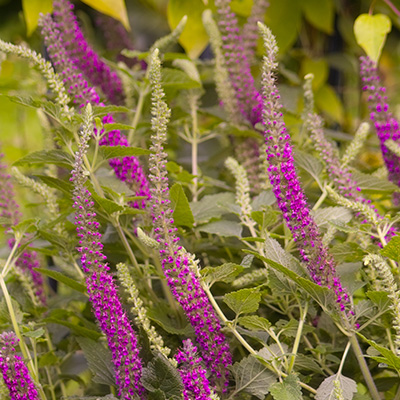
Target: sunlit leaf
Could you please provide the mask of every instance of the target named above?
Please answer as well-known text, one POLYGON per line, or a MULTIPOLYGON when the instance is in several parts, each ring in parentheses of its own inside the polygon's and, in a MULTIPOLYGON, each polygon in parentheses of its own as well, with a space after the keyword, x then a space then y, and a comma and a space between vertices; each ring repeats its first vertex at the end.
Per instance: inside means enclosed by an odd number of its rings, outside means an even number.
POLYGON ((36 30, 38 23, 40 13, 46 14, 52 12, 53 7, 52 0, 22 0, 22 4, 23 12, 27 28, 27 35, 29 36, 36 30))

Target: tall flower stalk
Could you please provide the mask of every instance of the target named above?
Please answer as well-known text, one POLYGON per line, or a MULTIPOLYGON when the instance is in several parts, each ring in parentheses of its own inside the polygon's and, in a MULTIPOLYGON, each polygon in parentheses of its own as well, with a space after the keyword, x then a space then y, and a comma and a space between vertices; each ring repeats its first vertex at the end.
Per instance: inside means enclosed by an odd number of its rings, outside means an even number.
POLYGON ((108 345, 111 351, 119 394, 122 399, 143 398, 144 389, 140 382, 142 368, 136 336, 119 298, 117 287, 109 270, 106 260, 106 256, 102 253, 101 233, 99 231, 99 224, 96 219, 96 214, 90 191, 85 188, 86 177, 83 166, 83 157, 86 152, 88 142, 93 132, 93 116, 90 104, 86 107, 85 122, 78 151, 75 157, 75 164, 71 180, 74 184, 74 193, 75 223, 79 240, 79 252, 83 271, 85 272, 89 298, 100 327, 107 339, 108 345))
POLYGON ((267 148, 267 153, 269 177, 278 205, 298 247, 301 256, 307 267, 313 281, 320 285, 330 288, 335 292, 337 303, 343 312, 349 304, 349 297, 342 285, 336 271, 335 261, 322 241, 318 227, 311 215, 304 191, 301 186, 295 167, 291 139, 284 122, 281 110, 280 97, 275 76, 277 66, 276 57, 278 49, 275 38, 267 27, 259 23, 260 30, 262 34, 266 53, 264 57, 262 83, 263 88, 264 108, 263 120, 265 128, 264 135, 267 148))
MULTIPOLYGON (((367 92, 370 112, 370 118, 374 123, 376 132, 380 141, 381 149, 383 157, 388 173, 388 177, 391 182, 400 187, 400 157, 393 152, 385 145, 389 139, 400 144, 400 128, 399 123, 389 110, 389 106, 387 102, 386 88, 381 84, 376 62, 367 57, 361 57, 360 70, 363 91, 367 92)), ((393 193, 393 200, 396 205, 400 205, 400 193, 393 193)))
POLYGON ((38 392, 27 368, 23 360, 16 352, 16 347, 19 341, 15 333, 13 332, 5 332, 0 335, 0 369, 5 383, 9 390, 9 393, 11 400, 39 400, 40 398, 38 392))
POLYGON ((152 53, 150 68, 150 80, 152 87, 152 127, 153 133, 150 160, 150 169, 151 193, 150 210, 153 221, 155 238, 160 245, 159 253, 161 258, 163 270, 172 293, 183 309, 195 332, 197 341, 200 346, 200 351, 207 367, 211 372, 212 383, 223 389, 228 385, 228 367, 231 363, 231 357, 228 344, 224 335, 221 331, 220 323, 210 303, 192 266, 191 258, 179 244, 179 238, 176 234, 177 229, 174 225, 169 195, 169 187, 166 167, 167 155, 164 150, 167 132, 167 125, 170 115, 170 110, 163 99, 165 95, 161 87, 161 65, 158 55, 158 49, 152 53))

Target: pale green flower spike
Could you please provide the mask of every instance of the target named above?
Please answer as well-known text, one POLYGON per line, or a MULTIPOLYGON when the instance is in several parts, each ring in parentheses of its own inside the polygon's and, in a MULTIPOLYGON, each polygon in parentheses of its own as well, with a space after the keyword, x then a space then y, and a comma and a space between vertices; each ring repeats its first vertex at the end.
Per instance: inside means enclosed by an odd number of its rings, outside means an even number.
POLYGON ((49 86, 56 95, 56 103, 60 106, 65 117, 70 118, 73 114, 73 110, 68 105, 70 100, 66 91, 63 83, 59 76, 55 73, 51 63, 45 60, 41 55, 30 49, 19 45, 15 45, 6 42, 0 39, 0 51, 9 54, 14 54, 23 58, 27 59, 35 64, 46 79, 49 85, 49 86))
POLYGON ((225 165, 233 175, 236 181, 236 202, 240 207, 241 211, 240 216, 242 223, 250 228, 255 226, 255 222, 251 219, 251 215, 252 209, 250 203, 251 202, 250 195, 250 188, 246 170, 234 159, 234 158, 230 157, 225 160, 225 165))
POLYGON ((339 380, 337 379, 335 379, 333 383, 334 385, 334 391, 333 393, 335 397, 334 396, 334 400, 345 400, 343 393, 343 391, 339 380))
POLYGON ((218 96, 221 100, 231 122, 238 123, 241 121, 240 114, 241 116, 236 100, 236 95, 229 78, 229 74, 226 68, 224 57, 222 51, 222 41, 218 27, 212 16, 212 11, 207 9, 203 13, 203 24, 210 38, 210 42, 215 58, 215 80, 218 96))
POLYGON ((357 213, 362 213, 370 223, 377 227, 384 222, 388 222, 384 219, 379 219, 377 213, 368 205, 360 202, 352 201, 346 198, 338 193, 333 189, 329 186, 326 186, 326 190, 331 198, 338 204, 350 209, 357 213))
POLYGON ((310 117, 308 116, 314 112, 314 96, 312 88, 312 82, 315 76, 311 73, 308 74, 304 76, 303 92, 304 98, 304 103, 303 118, 305 121, 310 117))
MULTIPOLYGON (((20 281, 23 288, 26 294, 28 294, 32 302, 35 306, 41 306, 44 304, 43 303, 40 299, 35 293, 35 289, 34 284, 32 278, 32 276, 25 272, 24 272, 19 268, 13 268, 12 272, 17 278, 20 281)), ((1 395, 0 399, 2 399, 1 395)))
POLYGON ((368 136, 370 128, 370 124, 363 122, 359 127, 356 133, 354 139, 350 143, 346 149, 344 154, 341 159, 341 166, 343 167, 347 166, 350 162, 354 160, 364 144, 368 136))
POLYGON ((337 230, 334 226, 329 224, 327 230, 322 239, 324 245, 329 246, 329 245, 334 238, 337 231, 337 230))
POLYGON ((160 243, 159 243, 154 239, 146 235, 140 227, 138 227, 137 230, 137 234, 138 238, 142 244, 143 243, 146 246, 153 249, 157 249, 160 247, 160 243))
POLYGON ((177 366, 175 359, 168 358, 172 350, 165 346, 162 337, 158 334, 148 318, 146 308, 144 307, 138 291, 126 265, 123 262, 116 265, 118 272, 118 277, 124 287, 126 292, 129 296, 128 301, 133 304, 131 311, 136 315, 135 319, 136 323, 140 325, 147 334, 150 344, 150 348, 158 351, 166 357, 172 365, 177 366))
POLYGON ((268 278, 268 270, 266 269, 261 268, 245 274, 242 276, 234 280, 231 285, 235 288, 240 288, 246 286, 251 285, 258 282, 262 280, 264 283, 266 278, 267 280, 268 278))
POLYGON ((363 260, 366 265, 370 265, 376 272, 381 281, 383 289, 387 292, 390 299, 392 303, 389 307, 393 313, 393 327, 395 331, 395 336, 394 345, 396 354, 400 357, 400 291, 395 281, 390 267, 382 256, 378 255, 372 254, 365 256, 363 260))
POLYGON ((390 139, 386 141, 385 141, 384 145, 391 151, 399 157, 400 157, 400 147, 399 143, 396 142, 390 139))

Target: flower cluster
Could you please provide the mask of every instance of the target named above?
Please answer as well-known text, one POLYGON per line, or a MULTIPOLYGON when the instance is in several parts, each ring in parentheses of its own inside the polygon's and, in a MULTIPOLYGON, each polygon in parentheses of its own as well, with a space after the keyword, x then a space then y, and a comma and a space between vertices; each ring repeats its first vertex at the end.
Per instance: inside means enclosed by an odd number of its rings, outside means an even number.
POLYGON ((237 100, 240 111, 243 115, 253 126, 262 120, 262 99, 260 94, 255 87, 254 79, 251 73, 249 62, 244 49, 243 38, 240 32, 237 19, 230 6, 230 0, 216 0, 215 3, 218 12, 219 18, 218 24, 221 32, 225 61, 230 76, 230 80, 235 90, 237 100))
POLYGON ((211 392, 208 380, 206 376, 206 371, 202 366, 202 361, 201 357, 197 355, 197 348, 193 344, 190 339, 183 341, 183 349, 178 351, 175 357, 178 363, 178 370, 181 376, 184 387, 183 394, 184 400, 210 400, 211 392))
MULTIPOLYGON (((40 22, 42 26, 42 34, 50 57, 57 71, 63 75, 63 80, 68 88, 68 93, 72 95, 77 106, 82 107, 89 103, 101 105, 99 96, 94 88, 89 85, 76 65, 66 52, 66 42, 65 33, 59 30, 51 15, 47 15, 42 17, 40 22)), ((127 156, 122 159, 118 158, 112 159, 108 162, 113 169, 118 179, 126 183, 137 195, 146 198, 138 202, 130 204, 138 209, 140 207, 145 208, 146 200, 150 197, 147 178, 137 157, 131 156, 127 156)), ((118 130, 112 130, 104 134, 104 129, 98 134, 102 136, 99 143, 102 146, 129 146, 126 136, 118 130)), ((103 118, 104 125, 114 123, 113 116, 109 114, 103 118)))
POLYGON ((269 177, 278 205, 299 249, 302 258, 306 264, 313 280, 318 284, 333 289, 336 295, 341 310, 345 310, 349 298, 341 283, 336 271, 335 262, 327 247, 323 243, 317 226, 310 213, 305 194, 302 188, 295 168, 290 135, 287 131, 281 110, 280 98, 274 75, 277 66, 276 61, 277 48, 275 39, 269 29, 260 23, 259 25, 263 35, 266 54, 264 58, 263 76, 262 80, 264 101, 264 120, 265 130, 264 134, 267 147, 267 153, 269 177))
POLYGON ((155 238, 161 247, 159 251, 162 261, 163 270, 173 294, 182 307, 186 315, 194 329, 201 353, 206 365, 212 372, 213 383, 227 385, 228 367, 231 363, 231 357, 225 337, 221 331, 220 323, 195 272, 190 266, 190 257, 179 244, 179 239, 176 235, 177 228, 175 226, 170 205, 168 181, 166 167, 166 154, 163 146, 166 140, 167 124, 171 112, 163 99, 164 93, 161 87, 161 67, 157 49, 152 55, 150 70, 150 79, 152 86, 152 128, 153 132, 150 160, 151 202, 151 214, 153 221, 155 238))
MULTIPOLYGON (((400 129, 399 122, 393 116, 389 110, 389 106, 387 102, 386 88, 381 85, 376 63, 368 57, 361 57, 360 70, 363 90, 367 92, 370 112, 370 118, 374 123, 377 134, 380 142, 383 158, 389 174, 389 180, 400 187, 400 157, 388 149, 384 142, 391 140, 400 144, 400 129)), ((394 193, 393 198, 396 205, 400 205, 400 193, 394 193)))
POLYGON ((96 214, 90 192, 85 187, 86 178, 84 174, 82 163, 84 152, 91 134, 93 123, 89 104, 81 144, 76 156, 75 168, 72 172, 72 180, 75 188, 74 193, 75 223, 79 240, 79 249, 82 267, 86 275, 86 282, 90 300, 100 327, 107 339, 112 355, 116 377, 116 381, 119 388, 119 395, 124 399, 130 399, 136 396, 142 396, 144 390, 140 382, 142 368, 136 336, 119 299, 117 287, 109 272, 109 268, 106 262, 106 257, 102 252, 103 246, 100 240, 102 235, 99 231, 99 224, 96 220, 96 214))
POLYGON ((55 0, 53 4, 54 8, 53 13, 55 21, 59 30, 63 32, 66 54, 72 61, 85 75, 88 80, 94 85, 100 87, 103 92, 109 101, 114 104, 122 104, 124 99, 121 81, 116 73, 104 62, 87 42, 73 12, 74 6, 67 0, 55 0))
POLYGON ((5 332, 0 335, 0 369, 2 373, 4 381, 9 390, 11 400, 39 400, 38 392, 26 366, 20 356, 16 354, 16 347, 19 341, 14 332, 5 332))

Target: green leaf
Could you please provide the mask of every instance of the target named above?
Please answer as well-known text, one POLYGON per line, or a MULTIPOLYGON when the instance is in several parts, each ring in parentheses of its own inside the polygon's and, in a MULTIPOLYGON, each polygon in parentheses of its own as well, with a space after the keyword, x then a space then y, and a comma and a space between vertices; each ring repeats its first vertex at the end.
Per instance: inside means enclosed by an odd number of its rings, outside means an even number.
POLYGON ((102 343, 89 339, 90 338, 77 337, 76 339, 84 354, 89 366, 89 368, 93 375, 93 381, 97 383, 104 384, 108 386, 116 386, 115 379, 115 375, 113 366, 111 353, 109 349, 105 347, 102 343))
POLYGON ((27 155, 16 161, 13 165, 18 166, 29 164, 54 164, 68 169, 72 169, 74 161, 72 157, 67 153, 61 150, 55 149, 50 150, 43 150, 34 152, 27 155))
POLYGON ((398 262, 400 261, 400 236, 397 235, 392 238, 389 242, 381 251, 382 255, 391 259, 398 262))
POLYGON ((380 311, 388 310, 390 305, 391 301, 388 296, 388 292, 382 291, 366 291, 366 296, 377 306, 380 311))
POLYGON ((49 351, 41 356, 39 360, 39 367, 42 368, 49 366, 55 365, 59 362, 59 358, 54 354, 54 351, 49 351))
MULTIPOLYGON (((295 338, 298 330, 299 322, 300 321, 293 319, 288 320, 290 321, 284 320, 280 320, 276 322, 276 326, 282 334, 288 338, 295 338)), ((312 333, 310 332, 316 331, 314 327, 308 325, 304 325, 302 330, 303 334, 312 333)))
POLYGON ((317 390, 317 393, 315 397, 316 400, 330 400, 336 397, 334 393, 335 393, 335 389, 334 384, 335 380, 338 380, 343 393, 343 400, 352 400, 354 395, 357 391, 357 385, 355 381, 340 374, 334 374, 323 381, 317 390))
POLYGON ((183 17, 186 15, 188 19, 185 27, 179 39, 179 42, 185 50, 188 56, 193 59, 197 58, 204 50, 208 43, 209 39, 202 22, 202 14, 206 7, 202 0, 193 0, 189 1, 185 0, 169 0, 167 11, 168 22, 171 30, 175 29, 183 17))
MULTIPOLYGON (((315 92, 318 89, 324 84, 326 83, 328 77, 329 69, 328 62, 324 59, 318 59, 316 60, 308 58, 304 58, 301 65, 301 77, 311 73, 313 74, 314 78, 312 81, 312 87, 315 92)), ((316 1, 314 0, 307 0, 310 1, 316 1)), ((320 0, 315 0, 318 1, 320 0)))
POLYGON ((99 149, 101 155, 106 159, 110 159, 120 157, 134 156, 145 155, 151 154, 151 151, 146 149, 127 146, 101 146, 99 149))
POLYGON ((315 102, 317 107, 325 113, 325 114, 336 122, 343 123, 344 117, 344 110, 343 105, 340 99, 334 89, 329 85, 325 83, 315 94, 315 102))
POLYGON ((251 313, 257 311, 259 304, 261 300, 261 294, 258 290, 254 288, 250 289, 247 288, 226 294, 223 299, 226 304, 235 312, 237 316, 241 314, 251 313))
POLYGON ((44 336, 45 333, 44 328, 40 328, 33 331, 29 331, 25 332, 22 333, 23 336, 35 339, 37 339, 43 336, 44 336))
POLYGON ((270 388, 270 392, 274 399, 275 400, 302 400, 303 398, 299 379, 295 374, 290 374, 281 382, 273 384, 270 388))
POLYGON ((398 186, 395 185, 391 182, 385 179, 379 178, 375 176, 367 174, 362 173, 358 171, 354 171, 352 174, 355 181, 357 182, 357 186, 362 190, 362 192, 374 194, 377 193, 392 193, 399 190, 398 186))
POLYGON ((228 192, 211 195, 207 195, 203 197, 200 201, 196 202, 191 202, 190 205, 194 218, 197 223, 203 223, 208 221, 213 218, 218 218, 227 213, 225 206, 231 204, 235 204, 235 194, 228 192))
POLYGON ((109 105, 107 106, 92 106, 93 114, 94 118, 99 117, 103 117, 109 114, 118 113, 129 113, 131 110, 128 108, 123 106, 109 105))
POLYGON ((171 205, 172 203, 173 212, 172 216, 176 225, 181 226, 193 227, 194 219, 188 200, 184 191, 181 184, 175 183, 170 189, 171 205))
POLYGON ((328 34, 333 34, 334 16, 334 0, 302 0, 301 4, 306 18, 313 26, 322 31, 328 34))
POLYGON ((256 315, 249 315, 251 316, 246 316, 238 318, 238 323, 247 329, 254 331, 266 331, 270 328, 271 324, 267 319, 256 315))
POLYGON ((99 206, 109 215, 113 214, 114 212, 123 211, 124 207, 111 200, 103 198, 95 193, 92 193, 92 197, 95 203, 99 206))
POLYGON ((57 281, 62 283, 71 288, 81 293, 87 294, 86 286, 79 282, 57 271, 52 270, 43 268, 34 268, 35 270, 36 271, 42 274, 50 277, 57 281))
POLYGON ((302 12, 301 7, 301 2, 290 0, 270 0, 268 9, 265 18, 265 24, 269 27, 276 38, 280 54, 284 54, 295 42, 298 36, 301 24, 301 16, 302 12), (285 24, 281 22, 285 20, 285 24))
POLYGON ((354 32, 357 42, 371 59, 376 62, 379 60, 383 47, 385 43, 387 34, 391 31, 391 20, 387 15, 381 14, 372 15, 366 14, 362 14, 355 19, 354 28, 354 32))
POLYGON ((191 79, 186 73, 182 71, 177 69, 167 68, 162 68, 162 85, 164 89, 172 88, 177 89, 187 89, 200 88, 201 84, 195 80, 191 79))
POLYGON ((335 259, 338 263, 362 261, 363 257, 365 256, 365 252, 362 249, 359 244, 352 242, 347 242, 345 243, 338 243, 332 247, 331 252, 335 259))
POLYGON ((297 166, 302 168, 310 174, 316 181, 320 183, 320 187, 322 184, 320 180, 320 176, 323 170, 323 166, 321 162, 313 156, 309 154, 302 151, 296 150, 295 152, 294 159, 297 166))
POLYGON ((253 356, 251 355, 245 358, 239 363, 235 363, 232 368, 232 371, 235 378, 236 384, 235 394, 242 391, 255 396, 260 399, 264 399, 269 390, 270 385, 274 383, 277 379, 274 374, 270 371, 253 356))
POLYGON ((134 129, 134 127, 130 125, 119 123, 106 123, 108 124, 104 124, 104 128, 105 132, 109 132, 115 130, 130 130, 134 129))
POLYGON ((72 193, 74 188, 72 184, 68 181, 63 180, 56 178, 44 175, 33 175, 36 177, 42 181, 42 182, 48 186, 56 189, 61 191, 70 197, 72 193))
POLYGON ((178 400, 182 398, 183 385, 179 373, 164 356, 159 353, 157 353, 153 360, 143 370, 141 382, 146 389, 151 392, 156 392, 157 390, 161 390, 169 400, 178 400))
POLYGON ((244 267, 240 265, 232 263, 226 263, 214 268, 212 267, 208 267, 201 269, 201 273, 204 277, 205 281, 211 286, 216 282, 221 282, 228 283, 233 282, 236 277, 243 271, 244 267))
POLYGON ((22 0, 22 7, 27 29, 27 35, 29 36, 36 30, 38 23, 40 13, 46 14, 52 12, 53 7, 52 0, 22 0))
POLYGON ((124 26, 126 30, 130 31, 129 19, 126 8, 125 1, 123 0, 80 0, 101 13, 109 16, 121 22, 124 26))
POLYGON ((43 322, 52 323, 58 324, 66 327, 70 329, 76 336, 80 336, 94 340, 98 340, 102 335, 102 334, 98 332, 91 329, 89 329, 68 321, 54 317, 48 317, 43 320, 43 322))
POLYGON ((224 220, 225 221, 217 221, 206 224, 199 227, 198 228, 199 231, 226 237, 241 237, 242 230, 242 226, 237 222, 224 220))
POLYGON ((323 207, 311 212, 315 220, 315 221, 319 227, 327 226, 329 222, 333 220, 337 223, 339 221, 345 223, 350 222, 353 217, 352 212, 344 207, 323 207))
MULTIPOLYGON (((12 323, 10 316, 6 302, 4 298, 5 297, 3 297, 0 302, 0 324, 12 323)), ((16 319, 16 320, 20 325, 22 322, 25 314, 21 309, 20 304, 13 298, 11 298, 12 307, 13 307, 16 319)))

